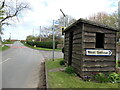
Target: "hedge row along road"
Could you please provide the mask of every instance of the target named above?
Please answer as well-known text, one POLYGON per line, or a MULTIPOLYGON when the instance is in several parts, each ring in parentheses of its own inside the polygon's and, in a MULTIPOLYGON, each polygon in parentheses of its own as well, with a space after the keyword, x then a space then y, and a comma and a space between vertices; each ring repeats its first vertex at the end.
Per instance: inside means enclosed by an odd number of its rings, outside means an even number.
MULTIPOLYGON (((0 65, 2 65, 2 88, 36 88, 39 82, 40 78, 41 77, 39 77, 41 73, 42 73, 44 72, 39 72, 40 70, 40 66, 42 62, 46 59, 51 59, 52 57, 52 51, 44 51, 36 50, 29 48, 25 47, 23 44, 18 41, 16 42, 12 45, 10 45, 11 48, 5 51, 3 51, 2 58, 2 63, 1 61, 0 65)), ((55 52, 55 58, 62 58, 63 56, 62 52, 55 52)))

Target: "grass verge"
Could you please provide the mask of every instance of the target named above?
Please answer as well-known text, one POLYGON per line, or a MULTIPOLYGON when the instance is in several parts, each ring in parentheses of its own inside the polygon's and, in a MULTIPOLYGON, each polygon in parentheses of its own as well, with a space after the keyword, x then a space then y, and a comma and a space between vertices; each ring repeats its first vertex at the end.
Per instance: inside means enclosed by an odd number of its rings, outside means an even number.
POLYGON ((2 42, 2 44, 13 44, 15 42, 2 42))
POLYGON ((59 64, 60 60, 64 60, 61 58, 58 59, 53 60, 55 61, 50 60, 46 61, 47 68, 48 70, 56 68, 59 68, 64 67, 59 64))
MULTIPOLYGON (((35 49, 39 50, 52 51, 54 49, 44 48, 38 47, 34 47, 22 42, 25 46, 35 49)), ((60 49, 55 49, 55 51, 63 51, 60 49)))
POLYGON ((2 46, 0 46, 0 51, 2 51, 2 46))
POLYGON ((50 69, 58 68, 60 67, 64 67, 59 65, 59 61, 63 59, 56 59, 55 61, 51 61, 50 59, 50 61, 46 61, 46 65, 48 72, 48 82, 49 88, 118 88, 118 85, 120 84, 116 83, 99 83, 84 81, 78 77, 74 74, 70 75, 72 74, 68 74, 64 72, 59 71, 57 72, 49 72, 50 69))
POLYGON ((4 45, 4 47, 0 46, 0 51, 3 51, 9 49, 9 46, 4 45))

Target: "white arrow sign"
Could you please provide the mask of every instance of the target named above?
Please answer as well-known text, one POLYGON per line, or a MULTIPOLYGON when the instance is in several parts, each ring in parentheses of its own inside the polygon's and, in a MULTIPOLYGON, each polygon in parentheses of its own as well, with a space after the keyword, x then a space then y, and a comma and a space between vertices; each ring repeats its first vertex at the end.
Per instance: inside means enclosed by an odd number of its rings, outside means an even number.
POLYGON ((57 20, 55 20, 54 23, 54 25, 59 25, 59 21, 57 20))
POLYGON ((112 51, 110 50, 98 50, 90 49, 86 49, 86 55, 95 56, 111 56, 112 55, 112 51))

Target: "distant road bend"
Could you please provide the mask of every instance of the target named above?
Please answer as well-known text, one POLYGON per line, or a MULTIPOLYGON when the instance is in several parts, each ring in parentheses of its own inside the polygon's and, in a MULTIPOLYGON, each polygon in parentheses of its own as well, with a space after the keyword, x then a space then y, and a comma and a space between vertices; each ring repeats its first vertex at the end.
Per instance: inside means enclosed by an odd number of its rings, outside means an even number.
MULTIPOLYGON (((2 63, 1 61, 0 65, 2 65, 2 88, 37 88, 38 86, 39 81, 40 77, 39 76, 44 72, 40 72, 41 63, 44 62, 45 59, 49 59, 52 58, 52 51, 44 51, 36 50, 26 47, 21 43, 18 41, 16 42, 12 45, 10 45, 11 48, 7 50, 2 53, 2 63)), ((58 58, 62 58, 63 56, 64 55, 60 52, 55 52, 55 57, 58 58)))

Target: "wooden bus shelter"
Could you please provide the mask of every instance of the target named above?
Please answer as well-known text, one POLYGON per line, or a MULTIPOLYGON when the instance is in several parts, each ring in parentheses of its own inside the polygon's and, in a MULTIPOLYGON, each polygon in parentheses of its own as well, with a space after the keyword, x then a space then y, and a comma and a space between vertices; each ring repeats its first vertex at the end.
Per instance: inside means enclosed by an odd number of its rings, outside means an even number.
POLYGON ((91 21, 83 19, 80 19, 74 23, 66 28, 63 32, 65 35, 64 51, 64 55, 65 63, 68 65, 70 65, 75 68, 76 73, 77 73, 81 76, 90 75, 95 72, 97 73, 98 72, 106 73, 109 72, 114 72, 116 68, 116 35, 117 29, 114 29, 114 28, 91 21))

